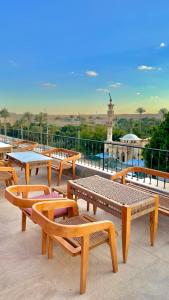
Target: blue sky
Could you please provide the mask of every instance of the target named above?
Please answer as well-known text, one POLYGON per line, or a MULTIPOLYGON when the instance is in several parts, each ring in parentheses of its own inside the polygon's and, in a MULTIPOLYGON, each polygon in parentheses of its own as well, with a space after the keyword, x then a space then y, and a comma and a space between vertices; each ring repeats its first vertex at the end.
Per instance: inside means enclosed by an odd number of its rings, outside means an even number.
POLYGON ((147 112, 155 113, 162 107, 169 107, 169 1, 121 0, 35 0, 24 1, 18 0, 7 0, 1 1, 0 18, 0 107, 6 107, 11 111, 20 112, 29 111, 34 112, 45 111, 56 114, 99 113, 106 113, 109 91, 112 95, 116 113, 134 113, 137 107, 141 106, 145 108, 147 112))

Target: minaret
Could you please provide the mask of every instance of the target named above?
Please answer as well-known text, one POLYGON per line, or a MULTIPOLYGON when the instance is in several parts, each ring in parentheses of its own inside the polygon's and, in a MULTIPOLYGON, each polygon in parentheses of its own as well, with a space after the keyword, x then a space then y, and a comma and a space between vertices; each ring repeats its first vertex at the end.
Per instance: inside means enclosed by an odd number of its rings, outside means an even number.
POLYGON ((110 100, 110 101, 108 105, 107 118, 107 140, 108 142, 112 142, 112 128, 113 124, 114 110, 113 111, 114 104, 112 104, 112 99, 110 94, 109 92, 110 100))

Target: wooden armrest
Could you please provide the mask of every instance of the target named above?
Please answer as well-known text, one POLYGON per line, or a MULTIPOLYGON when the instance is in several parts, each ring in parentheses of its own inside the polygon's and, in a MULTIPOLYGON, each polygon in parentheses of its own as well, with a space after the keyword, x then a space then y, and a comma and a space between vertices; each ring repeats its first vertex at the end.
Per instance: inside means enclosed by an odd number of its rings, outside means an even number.
POLYGON ((52 148, 54 149, 50 149, 42 151, 41 154, 51 156, 51 154, 59 152, 59 148, 52 148))
POLYGON ((93 233, 105 230, 106 231, 111 230, 115 230, 115 226, 114 225, 111 221, 105 220, 103 221, 97 221, 84 224, 78 225, 78 230, 75 230, 75 236, 73 237, 78 236, 89 235, 93 233))
POLYGON ((160 177, 167 179, 169 179, 169 173, 157 170, 141 167, 131 167, 127 168, 121 171, 116 173, 117 174, 112 175, 111 179, 114 180, 119 178, 122 177, 122 183, 125 183, 125 177, 128 173, 133 172, 138 172, 146 174, 155 176, 160 177))

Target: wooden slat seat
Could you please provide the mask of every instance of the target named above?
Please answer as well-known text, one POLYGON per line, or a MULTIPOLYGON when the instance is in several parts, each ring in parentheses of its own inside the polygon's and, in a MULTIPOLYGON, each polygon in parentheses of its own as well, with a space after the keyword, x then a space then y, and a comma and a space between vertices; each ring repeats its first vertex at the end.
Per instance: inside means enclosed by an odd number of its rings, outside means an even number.
MULTIPOLYGON (((96 222, 96 219, 93 218, 87 215, 79 215, 81 216, 77 216, 69 218, 62 220, 59 222, 60 224, 69 225, 74 225, 87 224, 91 222, 96 222)), ((89 240, 89 249, 91 249, 103 243, 108 242, 108 233, 105 231, 100 231, 91 234, 89 240)), ((77 237, 73 237, 75 238, 68 238, 66 239, 62 238, 65 240, 73 246, 75 247, 75 251, 74 254, 76 255, 80 253, 81 251, 81 238, 77 237), (78 252, 76 251, 77 249, 78 246, 78 252)))

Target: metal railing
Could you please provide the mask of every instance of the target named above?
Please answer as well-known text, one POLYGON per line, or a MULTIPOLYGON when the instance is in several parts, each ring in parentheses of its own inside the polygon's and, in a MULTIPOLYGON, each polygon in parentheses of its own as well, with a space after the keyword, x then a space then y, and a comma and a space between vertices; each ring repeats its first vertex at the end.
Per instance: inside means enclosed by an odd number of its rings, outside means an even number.
MULTIPOLYGON (((169 151, 167 150, 152 148, 145 147, 140 147, 130 143, 124 144, 117 142, 109 142, 72 137, 52 134, 48 133, 40 132, 35 132, 26 130, 16 129, 7 129, 7 134, 6 136, 1 128, 1 141, 7 142, 11 142, 11 139, 22 139, 34 141, 39 144, 37 150, 41 152, 41 151, 50 147, 55 147, 64 148, 77 151, 81 153, 81 157, 78 162, 80 164, 110 173, 119 171, 127 167, 134 166, 142 166, 158 170, 169 172, 169 151)), ((161 180, 157 178, 157 186, 159 180, 161 180)), ((150 185, 152 180, 151 178, 149 183, 150 185)), ((166 184, 164 180, 164 189, 166 184)), ((136 175, 131 174, 132 177, 136 175)), ((138 173, 137 176, 138 179, 138 173)))

